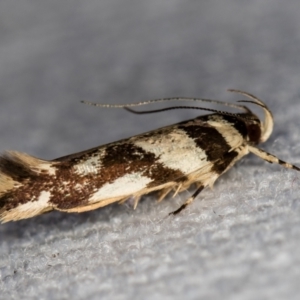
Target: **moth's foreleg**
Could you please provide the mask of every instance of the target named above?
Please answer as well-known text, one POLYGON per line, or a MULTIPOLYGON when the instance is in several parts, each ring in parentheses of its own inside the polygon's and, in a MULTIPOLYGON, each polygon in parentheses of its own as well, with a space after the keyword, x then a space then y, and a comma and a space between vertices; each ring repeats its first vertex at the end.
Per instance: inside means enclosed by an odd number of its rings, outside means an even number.
POLYGON ((187 199, 187 201, 176 210, 168 214, 171 215, 175 215, 179 213, 184 209, 190 204, 191 204, 201 191, 203 190, 204 186, 201 185, 201 186, 197 188, 197 189, 191 197, 187 199))
POLYGON ((275 156, 263 150, 252 146, 248 146, 249 151, 256 155, 257 156, 270 163, 275 163, 280 165, 286 168, 293 169, 299 171, 300 171, 300 168, 294 165, 287 162, 283 161, 279 159, 275 156))

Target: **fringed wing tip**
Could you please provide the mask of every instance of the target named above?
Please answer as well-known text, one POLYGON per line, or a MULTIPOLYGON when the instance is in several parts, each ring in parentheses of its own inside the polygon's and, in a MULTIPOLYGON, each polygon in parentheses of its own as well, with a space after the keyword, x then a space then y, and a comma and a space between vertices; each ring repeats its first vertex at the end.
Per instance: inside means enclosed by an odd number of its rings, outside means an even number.
POLYGON ((47 161, 36 158, 27 154, 14 151, 10 151, 3 153, 0 157, 0 222, 4 223, 32 217, 52 209, 51 207, 45 206, 35 206, 36 202, 32 203, 22 203, 22 205, 12 205, 14 191, 23 186, 25 182, 29 179, 35 178, 40 172, 47 172, 51 173, 55 172, 54 162, 47 161))

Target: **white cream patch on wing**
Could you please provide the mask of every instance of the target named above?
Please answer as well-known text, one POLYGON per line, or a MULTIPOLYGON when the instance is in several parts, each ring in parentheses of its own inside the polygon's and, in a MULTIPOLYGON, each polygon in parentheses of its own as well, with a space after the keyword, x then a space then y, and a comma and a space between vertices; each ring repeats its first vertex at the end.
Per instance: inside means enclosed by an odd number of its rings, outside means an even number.
POLYGON ((44 163, 46 164, 40 164, 39 167, 40 170, 47 171, 49 175, 55 175, 56 173, 56 168, 50 165, 51 164, 44 163))
POLYGON ((78 174, 82 175, 91 174, 95 174, 99 173, 99 169, 101 168, 101 156, 99 153, 99 156, 93 156, 73 166, 73 167, 78 174))
POLYGON ((47 161, 28 155, 28 154, 15 151, 11 151, 7 153, 9 154, 8 155, 13 161, 17 161, 19 162, 30 169, 36 172, 45 171, 49 174, 51 175, 55 175, 56 173, 56 168, 54 167, 55 163, 47 161))
POLYGON ((222 116, 211 116, 207 123, 213 127, 222 135, 226 142, 230 145, 232 150, 236 148, 241 146, 243 144, 244 140, 242 136, 239 132, 233 125, 222 118, 222 116))
POLYGON ((146 151, 155 154, 155 156, 159 158, 158 161, 167 167, 175 170, 179 170, 185 174, 188 174, 208 164, 207 157, 205 153, 202 149, 198 147, 192 138, 188 137, 186 133, 183 130, 177 129, 172 131, 165 135, 160 135, 156 137, 152 137, 149 139, 143 139, 135 141, 134 140, 134 144, 140 147, 146 151))
POLYGON ((16 208, 19 212, 26 212, 26 211, 31 213, 32 212, 41 211, 49 205, 48 202, 50 198, 51 194, 49 191, 42 191, 39 196, 37 200, 38 201, 31 201, 21 205, 16 208))
POLYGON ((147 187, 147 184, 151 182, 153 179, 140 175, 143 173, 137 172, 127 174, 115 180, 114 182, 105 184, 89 198, 89 202, 91 203, 95 201, 103 200, 109 198, 117 197, 122 196, 131 195, 147 187))

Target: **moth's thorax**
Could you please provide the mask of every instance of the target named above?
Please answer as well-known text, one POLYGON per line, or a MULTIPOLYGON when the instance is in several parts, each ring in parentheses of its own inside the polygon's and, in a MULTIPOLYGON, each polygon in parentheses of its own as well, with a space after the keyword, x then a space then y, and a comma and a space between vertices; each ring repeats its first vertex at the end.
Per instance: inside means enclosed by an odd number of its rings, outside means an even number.
POLYGON ((244 113, 240 114, 233 115, 217 114, 212 114, 199 117, 195 119, 207 122, 215 127, 221 127, 225 129, 225 131, 231 128, 239 133, 249 144, 254 145, 260 143, 261 139, 262 130, 262 126, 261 122, 257 116, 251 113, 244 113))

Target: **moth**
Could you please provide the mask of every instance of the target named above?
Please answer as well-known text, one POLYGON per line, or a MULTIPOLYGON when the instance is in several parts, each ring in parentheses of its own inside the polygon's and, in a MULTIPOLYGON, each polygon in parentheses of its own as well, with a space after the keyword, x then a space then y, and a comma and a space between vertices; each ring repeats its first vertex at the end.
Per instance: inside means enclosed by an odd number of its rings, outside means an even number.
POLYGON ((248 100, 241 100, 237 102, 249 103, 260 107, 264 113, 264 120, 260 120, 247 106, 214 100, 191 98, 171 98, 154 100, 135 104, 119 105, 91 104, 97 106, 108 107, 122 107, 134 113, 150 113, 181 108, 207 110, 212 114, 199 116, 195 118, 91 149, 52 160, 44 160, 22 153, 12 151, 4 154, 0 157, 0 218, 2 222, 14 221, 32 217, 53 210, 57 210, 70 213, 75 212, 79 213, 103 207, 115 202, 123 202, 129 198, 133 198, 135 208, 143 195, 156 191, 158 192, 158 201, 162 200, 172 191, 174 195, 189 188, 192 184, 196 184, 196 190, 174 214, 178 213, 193 201, 206 186, 212 187, 217 178, 227 171, 239 160, 250 152, 270 163, 274 163, 299 171, 298 167, 279 159, 275 156, 255 146, 260 143, 265 142, 271 134, 273 129, 273 116, 267 105, 251 94, 237 90, 228 90, 248 97, 248 100), (233 113, 200 107, 178 106, 143 112, 132 110, 130 106, 140 105, 169 100, 203 101, 228 106, 241 111, 237 113, 233 113))

